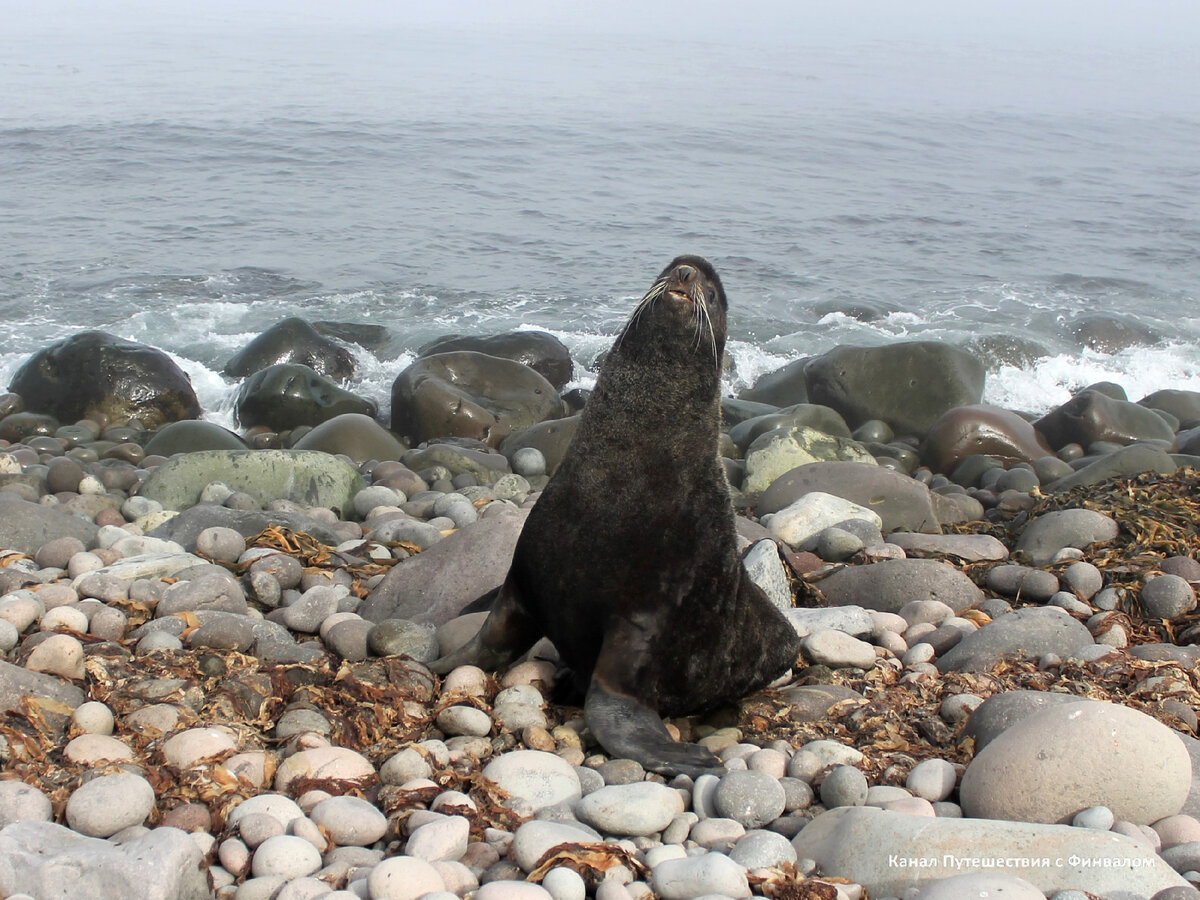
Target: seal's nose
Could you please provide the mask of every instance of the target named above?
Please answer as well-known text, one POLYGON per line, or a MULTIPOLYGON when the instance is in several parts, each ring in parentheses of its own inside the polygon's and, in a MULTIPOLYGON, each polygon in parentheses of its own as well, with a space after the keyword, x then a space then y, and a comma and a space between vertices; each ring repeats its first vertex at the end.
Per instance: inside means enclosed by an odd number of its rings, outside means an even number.
POLYGON ((689 284, 697 277, 698 273, 695 267, 687 264, 681 264, 675 268, 675 276, 682 284, 689 284))

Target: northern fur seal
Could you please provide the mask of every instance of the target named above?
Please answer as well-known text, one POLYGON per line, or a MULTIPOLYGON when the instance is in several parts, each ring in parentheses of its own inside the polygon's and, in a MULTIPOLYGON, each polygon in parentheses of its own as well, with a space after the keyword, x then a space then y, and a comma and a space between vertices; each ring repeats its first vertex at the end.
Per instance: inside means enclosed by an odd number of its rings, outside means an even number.
POLYGON ((633 758, 655 772, 693 774, 720 764, 703 746, 674 742, 660 717, 695 713, 742 698, 788 670, 800 650, 797 633, 746 574, 736 550, 734 520, 727 481, 718 458, 720 370, 726 334, 727 301, 719 277, 706 259, 681 255, 664 269, 637 307, 609 353, 567 454, 526 520, 506 581, 496 590, 489 617, 469 644, 432 666, 440 674, 466 662, 493 669, 513 661, 544 635, 550 638, 584 698, 585 718, 595 738, 612 756, 633 758))

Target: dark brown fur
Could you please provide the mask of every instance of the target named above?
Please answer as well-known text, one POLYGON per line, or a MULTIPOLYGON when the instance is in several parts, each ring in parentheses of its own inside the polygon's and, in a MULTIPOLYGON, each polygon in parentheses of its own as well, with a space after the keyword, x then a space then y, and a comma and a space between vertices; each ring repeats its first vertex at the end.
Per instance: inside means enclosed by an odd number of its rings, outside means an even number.
POLYGON ((609 355, 564 460, 528 518, 491 615, 471 645, 436 665, 440 672, 467 661, 498 666, 518 656, 543 635, 548 636, 587 697, 585 709, 590 729, 611 754, 630 756, 659 771, 699 771, 717 763, 702 747, 671 742, 658 716, 690 714, 739 699, 783 673, 794 661, 800 645, 794 630, 746 575, 738 556, 728 487, 718 456, 720 367, 726 332, 726 300, 719 277, 705 260, 687 255, 671 262, 639 305, 609 355))

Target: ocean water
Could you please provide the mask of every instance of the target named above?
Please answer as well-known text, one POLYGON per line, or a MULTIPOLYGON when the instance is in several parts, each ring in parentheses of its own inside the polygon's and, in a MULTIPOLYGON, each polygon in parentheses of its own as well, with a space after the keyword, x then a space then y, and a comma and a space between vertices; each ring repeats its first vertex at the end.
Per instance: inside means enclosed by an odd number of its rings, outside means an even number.
POLYGON ((55 26, 0 38, 0 386, 30 353, 77 330, 100 329, 165 349, 189 372, 208 417, 228 425, 235 386, 218 374, 227 357, 286 315, 386 326, 395 338, 386 353, 354 347, 360 368, 349 386, 387 407, 389 385, 421 345, 438 336, 537 328, 557 334, 574 353, 580 385, 662 265, 679 253, 702 253, 718 266, 730 299, 730 394, 784 363, 846 343, 873 345, 902 340, 1020 339, 1023 353, 990 355, 985 400, 1024 411, 1044 411, 1095 380, 1117 381, 1135 399, 1158 388, 1200 389, 1200 57, 1155 51, 1005 49, 884 42, 744 46, 708 41, 523 34, 499 38, 489 31, 428 29, 238 31, 221 24, 179 32, 135 23, 112 35, 55 26), (1117 345, 1089 345, 1079 328, 1094 316, 1117 319, 1130 335, 1117 345))

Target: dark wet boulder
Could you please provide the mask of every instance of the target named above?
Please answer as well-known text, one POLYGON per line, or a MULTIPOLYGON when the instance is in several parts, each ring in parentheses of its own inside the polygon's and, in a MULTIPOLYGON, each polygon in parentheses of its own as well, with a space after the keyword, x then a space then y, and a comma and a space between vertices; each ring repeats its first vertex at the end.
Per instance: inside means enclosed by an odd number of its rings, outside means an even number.
POLYGON ((1087 389, 1075 395, 1069 400, 1033 423, 1033 427, 1043 435, 1052 447, 1057 449, 1074 442, 1085 446, 1101 441, 1124 445, 1145 439, 1173 441, 1174 431, 1166 421, 1151 409, 1125 400, 1116 399, 1098 390, 1087 389))
POLYGON ((1020 368, 1029 368, 1038 360, 1048 356, 1049 352, 1043 345, 1033 340, 1010 334, 993 334, 978 336, 964 343, 963 348, 980 358, 989 370, 1005 365, 1020 368))
POLYGON ((978 455, 994 457, 1006 465, 1018 462, 1029 462, 1054 452, 1029 421, 1011 411, 983 403, 951 409, 934 422, 921 445, 920 454, 922 461, 935 472, 949 473, 966 457, 978 455))
POLYGON ((248 449, 246 443, 236 434, 214 423, 200 420, 186 420, 165 425, 144 446, 146 455, 159 455, 168 457, 176 453, 206 450, 225 450, 248 449))
POLYGON ((522 363, 540 374, 558 390, 564 387, 573 377, 574 365, 567 347, 556 337, 546 332, 536 331, 519 331, 486 336, 444 336, 420 348, 417 356, 422 357, 457 351, 473 351, 522 363))
POLYGON ((15 443, 22 442, 29 438, 40 436, 53 436, 59 428, 60 424, 57 419, 50 415, 31 412, 18 412, 7 416, 0 420, 0 439, 15 443))
POLYGON ((839 412, 852 429, 869 420, 878 419, 888 423, 898 435, 923 436, 937 419, 951 408, 980 403, 985 381, 985 369, 977 358, 961 348, 935 341, 916 341, 873 347, 839 346, 810 361, 805 370, 809 402, 826 405, 839 412))
POLYGON ((546 475, 554 475, 579 427, 580 415, 575 415, 539 423, 512 435, 504 440, 500 446, 500 452, 510 460, 521 449, 531 447, 540 451, 546 460, 546 475))
POLYGON ((344 455, 358 463, 370 460, 399 460, 407 448, 389 431, 368 415, 356 413, 346 413, 330 419, 316 426, 292 445, 295 450, 317 450, 335 455, 344 455))
POLYGON ((379 359, 394 359, 402 352, 403 348, 400 337, 387 326, 364 323, 350 323, 322 320, 312 322, 313 329, 320 335, 348 344, 356 344, 368 350, 379 359))
POLYGON ((153 347, 121 339, 104 332, 90 331, 73 335, 32 355, 14 375, 9 389, 20 395, 29 411, 46 414, 68 423, 89 418, 114 424, 136 419, 147 429, 154 430, 169 422, 197 418, 201 411, 189 377, 166 353, 153 347))
POLYGON ((226 377, 243 378, 270 366, 285 363, 304 365, 324 376, 340 381, 350 378, 355 369, 354 357, 347 349, 335 341, 318 333, 310 323, 297 317, 289 317, 273 325, 253 340, 227 362, 223 370, 226 377))
POLYGON ((392 430, 414 445, 436 438, 449 437, 474 438, 496 447, 510 434, 540 422, 561 417, 565 409, 555 389, 543 376, 522 363, 472 351, 453 351, 420 358, 398 376, 392 386, 392 430))
POLYGON ((1200 392, 1194 391, 1168 389, 1157 391, 1137 401, 1138 405, 1170 414, 1185 426, 1194 427, 1200 424, 1200 392))
POLYGON ((1046 490, 1058 493, 1068 491, 1078 486, 1094 484, 1113 478, 1123 478, 1147 472, 1153 472, 1164 475, 1172 475, 1179 467, 1169 453, 1155 446, 1137 443, 1119 449, 1089 463, 1072 474, 1058 479, 1045 486, 1046 490))
POLYGON ((1152 329, 1138 322, 1119 316, 1097 315, 1087 315, 1076 320, 1068 326, 1068 330, 1073 339, 1082 347, 1105 353, 1114 353, 1130 347, 1154 344, 1161 340, 1161 336, 1152 329))
POLYGON ((771 404, 760 403, 733 398, 721 398, 721 417, 723 426, 728 429, 752 418, 778 412, 779 408, 771 404))
POLYGON ((770 404, 780 408, 807 402, 808 398, 805 368, 811 359, 806 357, 791 362, 781 368, 763 375, 756 380, 753 386, 742 391, 738 397, 742 400, 770 404))
POLYGON ((264 425, 276 432, 307 425, 312 427, 342 414, 355 413, 371 416, 377 411, 374 403, 343 389, 307 365, 285 363, 270 366, 255 373, 242 384, 235 399, 235 415, 241 427, 248 428, 264 425))
POLYGON ((833 298, 816 303, 813 308, 813 312, 820 317, 831 315, 840 315, 862 322, 871 322, 884 319, 901 309, 897 305, 881 301, 859 299, 833 298))

